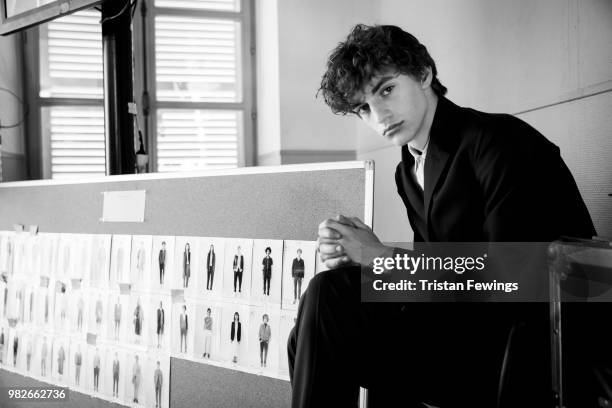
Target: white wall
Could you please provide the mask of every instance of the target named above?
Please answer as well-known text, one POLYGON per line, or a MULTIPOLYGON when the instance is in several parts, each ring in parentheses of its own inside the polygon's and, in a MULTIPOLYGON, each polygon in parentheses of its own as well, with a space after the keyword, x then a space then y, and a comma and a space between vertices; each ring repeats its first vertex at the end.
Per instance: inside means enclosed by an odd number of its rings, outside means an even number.
MULTIPOLYGON (((383 24, 395 24, 412 33, 426 45, 437 65, 440 79, 449 89, 448 97, 458 104, 486 111, 513 113, 530 123, 561 148, 563 157, 574 174, 600 235, 612 236, 612 199, 606 195, 612 192, 612 68, 612 2, 604 0, 523 0, 510 2, 501 0, 463 0, 459 2, 447 0, 381 0, 376 2, 376 21, 383 24)), ((403 207, 397 195, 393 200, 381 199, 379 193, 395 191, 393 172, 400 157, 397 148, 387 146, 364 126, 359 126, 358 159, 377 159, 375 212, 374 223, 375 229, 384 241, 410 240, 412 236, 403 207), (399 226, 396 220, 407 220, 399 226)))
POLYGON ((371 18, 371 2, 366 0, 307 0, 261 0, 256 3, 257 56, 258 148, 258 164, 274 164, 294 162, 346 160, 354 159, 357 145, 355 121, 350 118, 333 116, 321 98, 315 98, 324 70, 327 56, 334 46, 344 38, 356 21, 362 21, 367 17, 371 18))
MULTIPOLYGON (((0 134, 2 138, 2 165, 3 181, 10 181, 25 178, 25 153, 24 128, 23 124, 19 127, 7 129, 0 129, 0 134)), ((5 88, 15 93, 22 99, 21 74, 21 60, 20 37, 19 33, 4 37, 0 35, 0 87, 5 88)), ((9 93, 0 90, 0 123, 4 126, 14 124, 21 120, 23 113, 22 107, 17 99, 9 93)))

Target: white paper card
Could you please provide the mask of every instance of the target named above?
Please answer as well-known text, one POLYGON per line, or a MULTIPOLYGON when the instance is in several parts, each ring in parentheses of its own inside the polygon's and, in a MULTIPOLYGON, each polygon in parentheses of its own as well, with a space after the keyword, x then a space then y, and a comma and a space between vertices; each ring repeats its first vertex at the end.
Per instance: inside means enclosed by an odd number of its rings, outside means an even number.
POLYGON ((144 222, 145 202, 145 190, 137 190, 135 191, 111 191, 103 192, 104 199, 103 204, 103 212, 101 221, 106 222, 144 222))

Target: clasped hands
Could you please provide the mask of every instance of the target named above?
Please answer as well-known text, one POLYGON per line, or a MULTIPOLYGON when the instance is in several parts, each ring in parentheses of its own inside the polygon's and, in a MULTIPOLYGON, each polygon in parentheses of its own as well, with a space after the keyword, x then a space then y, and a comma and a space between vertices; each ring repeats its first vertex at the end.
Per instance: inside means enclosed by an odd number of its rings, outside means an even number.
POLYGON ((363 266, 370 265, 375 257, 382 256, 393 249, 383 245, 370 228, 357 217, 347 217, 342 215, 338 215, 332 219, 327 219, 320 223, 318 231, 318 238, 317 242, 321 258, 327 268, 332 269, 351 264, 359 264, 363 266))

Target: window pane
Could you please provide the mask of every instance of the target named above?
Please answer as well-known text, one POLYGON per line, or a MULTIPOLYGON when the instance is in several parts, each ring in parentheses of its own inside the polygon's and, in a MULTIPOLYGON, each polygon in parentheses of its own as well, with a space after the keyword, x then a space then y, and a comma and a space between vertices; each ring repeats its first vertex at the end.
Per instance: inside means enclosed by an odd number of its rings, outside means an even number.
POLYGON ((73 106, 69 107, 44 107, 41 112, 43 137, 47 138, 50 142, 51 168, 51 175, 53 179, 81 178, 105 175, 104 111, 102 107, 86 107, 73 106))
POLYGON ((242 133, 242 112, 230 110, 206 110, 160 109, 157 116, 158 124, 157 135, 157 163, 159 172, 185 171, 237 167, 238 163, 238 141, 242 133))
POLYGON ((224 11, 240 11, 240 0, 155 0, 155 6, 158 7, 179 8, 224 11))
POLYGON ((100 19, 100 13, 94 10, 88 10, 63 17, 41 26, 40 31, 40 97, 103 98, 103 72, 102 43, 100 19))
POLYGON ((239 22, 227 20, 164 16, 156 16, 155 45, 157 99, 163 101, 237 102, 242 101, 241 46, 240 41, 241 26, 239 22))

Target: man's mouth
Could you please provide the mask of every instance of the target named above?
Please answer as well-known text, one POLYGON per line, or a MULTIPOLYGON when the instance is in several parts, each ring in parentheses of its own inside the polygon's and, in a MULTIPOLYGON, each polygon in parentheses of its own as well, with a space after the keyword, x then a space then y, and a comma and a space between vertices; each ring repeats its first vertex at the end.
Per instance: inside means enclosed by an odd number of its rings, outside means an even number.
POLYGON ((395 123, 385 128, 383 132, 383 136, 388 137, 395 133, 402 125, 404 122, 405 121, 402 121, 395 123))

